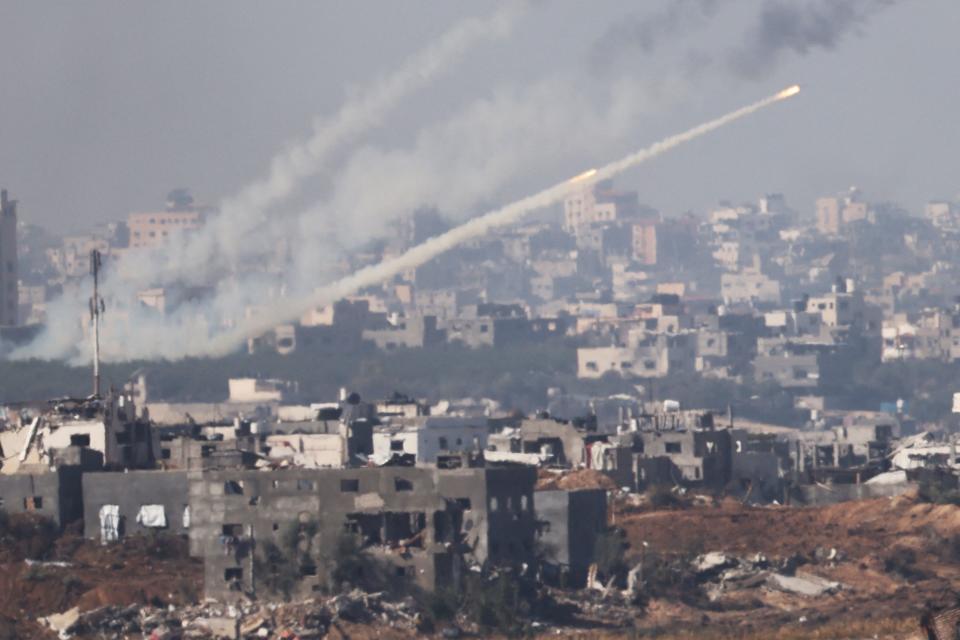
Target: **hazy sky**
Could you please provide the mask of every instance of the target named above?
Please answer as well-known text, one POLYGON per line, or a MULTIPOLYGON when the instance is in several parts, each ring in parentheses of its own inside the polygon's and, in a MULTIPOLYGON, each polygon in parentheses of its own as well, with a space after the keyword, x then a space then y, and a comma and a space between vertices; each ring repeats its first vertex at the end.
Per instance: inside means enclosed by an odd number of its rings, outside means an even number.
MULTIPOLYGON (((956 118, 960 95, 955 66, 960 57, 960 4, 953 0, 904 0, 829 36, 787 26, 776 39, 750 39, 767 3, 763 0, 689 0, 680 15, 667 15, 670 2, 548 0, 534 4, 508 39, 473 49, 463 62, 412 98, 361 143, 368 148, 408 149, 419 131, 497 93, 516 91, 549 77, 575 84, 602 102, 606 85, 630 77, 649 89, 630 126, 588 153, 566 153, 564 129, 543 150, 552 160, 523 174, 504 194, 538 189, 559 165, 575 173, 797 82, 804 87, 800 96, 625 174, 618 184, 641 191, 641 199, 669 213, 706 208, 720 199, 751 200, 764 191, 783 191, 798 210, 810 212, 814 196, 858 184, 870 199, 898 201, 915 211, 927 200, 960 194, 960 130, 956 118), (744 51, 753 57, 746 67, 733 64, 744 51), (623 25, 647 24, 635 32, 623 25)), ((92 223, 125 217, 129 211, 159 208, 169 188, 187 186, 199 200, 215 203, 264 173, 271 155, 309 132, 313 117, 333 112, 346 95, 394 69, 401 60, 466 15, 484 15, 498 5, 492 2, 411 1, 383 2, 74 0, 33 2, 1 0, 0 22, 3 26, 0 180, 20 201, 21 218, 61 230, 80 230, 92 223)), ((310 187, 299 203, 309 203, 310 187)))

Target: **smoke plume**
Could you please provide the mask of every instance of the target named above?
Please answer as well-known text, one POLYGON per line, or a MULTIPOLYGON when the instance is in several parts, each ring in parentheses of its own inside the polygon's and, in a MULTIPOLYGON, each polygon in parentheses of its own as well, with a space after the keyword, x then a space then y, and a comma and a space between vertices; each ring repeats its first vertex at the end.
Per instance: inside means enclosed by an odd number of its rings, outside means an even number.
MULTIPOLYGON (((331 303, 366 287, 380 283, 398 274, 421 265, 471 239, 485 235, 495 228, 512 224, 531 212, 562 200, 580 180, 579 177, 555 185, 478 217, 412 248, 400 256, 363 269, 324 287, 306 299, 281 301, 264 312, 242 323, 235 329, 218 336, 209 343, 205 355, 224 355, 232 351, 248 337, 259 335, 276 325, 296 319, 311 308, 331 303)), ((792 87, 774 95, 670 137, 588 173, 584 177, 594 181, 609 179, 626 170, 656 157, 676 147, 796 94, 800 88, 792 87)))
POLYGON ((755 24, 746 32, 743 44, 732 50, 728 56, 729 68, 738 75, 749 78, 760 77, 769 73, 778 65, 784 53, 792 53, 804 56, 815 50, 833 50, 849 33, 854 32, 880 11, 894 4, 893 0, 815 0, 808 2, 789 0, 766 0, 755 24))
POLYGON ((380 125, 388 113, 407 97, 421 90, 438 75, 454 66, 468 50, 482 42, 507 36, 527 6, 524 0, 512 0, 491 15, 483 18, 472 17, 459 22, 437 40, 409 58, 396 70, 346 101, 334 116, 328 118, 318 117, 313 124, 313 133, 306 139, 294 143, 271 159, 267 175, 242 188, 238 194, 222 201, 219 215, 212 218, 201 232, 190 235, 155 252, 146 259, 141 255, 121 265, 128 284, 145 286, 152 282, 190 281, 200 274, 204 279, 214 268, 232 272, 241 261, 265 250, 264 237, 257 233, 267 218, 270 208, 292 195, 305 179, 315 175, 325 168, 332 154, 371 128, 380 125))
MULTIPOLYGON (((306 310, 386 279, 399 264, 408 269, 462 242, 463 233, 501 223, 502 216, 482 217, 412 250, 404 262, 389 261, 316 289, 338 272, 331 268, 342 252, 388 234, 388 223, 428 204, 460 219, 469 218, 481 202, 512 200, 526 181, 570 173, 570 158, 588 158, 599 149, 615 149, 636 132, 638 116, 674 103, 690 89, 689 78, 682 73, 660 73, 654 80, 632 73, 616 81, 593 85, 583 70, 569 70, 520 88, 496 91, 451 118, 424 126, 410 149, 360 148, 336 169, 329 196, 311 208, 261 226, 264 211, 251 205, 226 207, 210 232, 163 249, 171 254, 144 261, 139 275, 128 281, 109 279, 105 294, 115 299, 135 300, 135 292, 161 274, 160 283, 216 281, 217 273, 234 274, 203 297, 183 303, 165 315, 132 303, 108 313, 104 321, 104 358, 111 360, 165 358, 223 354, 240 345, 244 339, 296 318, 306 310), (289 247, 284 277, 264 275, 261 263, 246 258, 264 255, 276 241, 289 247), (232 268, 242 262, 247 270, 232 268)), ((806 3, 803 10, 770 0, 730 60, 767 55, 773 63, 785 52, 803 53, 833 43, 870 13, 856 12, 857 18, 845 18, 833 39, 813 36, 824 2, 806 3), (796 33, 781 43, 769 42, 770 31, 796 33), (798 24, 775 27, 777 14, 798 24)), ((88 292, 77 286, 47 310, 52 323, 38 342, 19 352, 20 357, 83 358, 87 349, 79 322, 88 292)), ((243 202, 278 202, 302 177, 313 156, 305 150, 273 165, 290 168, 251 187, 243 202)), ((344 142, 378 119, 392 102, 385 98, 356 118, 342 116, 349 123, 332 138, 344 142)), ((711 16, 717 3, 686 1, 684 12, 672 17, 671 9, 654 20, 680 30, 683 16, 711 16)), ((539 205, 526 198, 505 209, 519 216, 539 205)), ((660 40, 636 30, 642 46, 657 47, 660 40)), ((852 0, 859 7, 881 7, 886 3, 852 0)), ((370 93, 399 99, 397 90, 370 93)))
POLYGON ((590 53, 590 61, 595 68, 602 69, 618 59, 636 50, 645 55, 651 54, 665 42, 671 40, 689 30, 704 24, 714 17, 721 5, 721 0, 672 0, 663 10, 647 13, 634 13, 613 24, 594 44, 590 53))

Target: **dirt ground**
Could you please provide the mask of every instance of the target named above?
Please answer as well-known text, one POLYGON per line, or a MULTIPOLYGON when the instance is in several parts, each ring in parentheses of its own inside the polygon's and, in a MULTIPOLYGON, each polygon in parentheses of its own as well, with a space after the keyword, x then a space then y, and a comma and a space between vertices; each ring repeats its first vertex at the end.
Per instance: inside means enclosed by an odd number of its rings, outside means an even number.
POLYGON ((869 500, 812 508, 784 507, 746 507, 731 499, 709 506, 646 511, 625 506, 614 511, 615 524, 625 531, 633 561, 648 553, 694 555, 716 550, 748 558, 760 553, 772 559, 797 558, 801 563, 800 571, 843 583, 839 593, 812 598, 753 588, 729 599, 728 610, 704 611, 679 602, 653 601, 636 627, 662 633, 666 637, 724 637, 806 637, 835 638, 910 637, 918 628, 918 619, 925 610, 956 606, 960 592, 960 506, 919 503, 914 495, 895 498, 869 500))
MULTIPOLYGON (((547 634, 588 638, 651 637, 678 640, 689 638, 822 638, 921 638, 917 620, 926 609, 955 606, 960 585, 960 506, 923 504, 912 495, 814 508, 744 506, 733 500, 658 509, 617 500, 611 522, 624 531, 628 565, 652 554, 686 559, 713 550, 748 558, 760 553, 774 560, 792 557, 801 562, 800 571, 843 583, 839 593, 808 598, 763 588, 739 591, 717 602, 689 601, 681 597, 652 597, 643 608, 619 603, 630 621, 612 625, 600 596, 569 593, 571 600, 597 603, 574 627, 545 627, 547 634)), ((133 539, 107 547, 82 539, 75 530, 58 537, 39 529, 13 541, 8 535, 0 546, 0 640, 56 637, 36 623, 37 617, 79 606, 84 611, 111 604, 185 605, 197 601, 202 591, 202 564, 188 557, 185 540, 133 539), (26 557, 68 562, 68 567, 26 564, 26 557)), ((360 625, 333 631, 330 637, 408 637, 401 630, 360 625)))
POLYGON ((202 563, 188 557, 186 540, 171 538, 152 538, 129 539, 122 544, 106 547, 83 539, 76 530, 55 538, 39 527, 34 531, 21 531, 21 540, 7 535, 0 546, 0 640, 47 638, 57 637, 36 622, 37 617, 64 611, 75 606, 84 611, 108 605, 149 604, 159 606, 188 604, 197 600, 202 592, 202 563), (28 566, 27 558, 69 563, 66 567, 44 564, 28 566))

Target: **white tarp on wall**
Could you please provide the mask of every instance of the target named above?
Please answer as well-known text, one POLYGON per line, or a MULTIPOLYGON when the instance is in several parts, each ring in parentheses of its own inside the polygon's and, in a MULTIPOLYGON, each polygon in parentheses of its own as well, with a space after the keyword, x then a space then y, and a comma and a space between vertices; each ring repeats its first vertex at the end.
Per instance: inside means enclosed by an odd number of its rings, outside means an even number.
POLYGON ((101 540, 102 544, 119 540, 119 505, 103 505, 99 512, 99 517, 101 533, 101 540))
POLYGON ((154 528, 165 528, 167 524, 164 507, 163 505, 142 505, 137 515, 136 522, 142 526, 154 528))

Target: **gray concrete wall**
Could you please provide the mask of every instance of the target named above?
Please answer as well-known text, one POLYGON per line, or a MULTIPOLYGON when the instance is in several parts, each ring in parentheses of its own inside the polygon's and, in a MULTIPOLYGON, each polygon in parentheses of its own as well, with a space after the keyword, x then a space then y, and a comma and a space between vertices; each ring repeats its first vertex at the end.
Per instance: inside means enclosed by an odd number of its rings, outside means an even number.
POLYGON ((918 487, 918 483, 912 482, 907 482, 896 484, 848 484, 820 485, 802 485, 794 489, 793 498, 805 505, 815 506, 833 504, 848 501, 899 496, 918 487))
POLYGON ((11 514, 32 512, 49 518, 61 527, 82 517, 81 481, 81 470, 77 467, 63 467, 57 470, 38 473, 22 473, 7 475, 0 475, 0 509, 11 514))
POLYGON ((132 471, 128 472, 113 472, 87 473, 83 475, 83 513, 85 538, 100 539, 99 509, 105 505, 118 505, 121 517, 121 536, 140 535, 147 533, 149 529, 137 524, 136 519, 142 505, 163 504, 168 527, 161 531, 182 536, 187 533, 183 520, 185 507, 189 504, 187 473, 183 471, 132 471))
POLYGON ((593 562, 597 537, 607 529, 607 493, 601 489, 569 491, 536 491, 539 548, 548 563, 568 574, 568 583, 575 586, 583 584, 589 565, 593 562))

